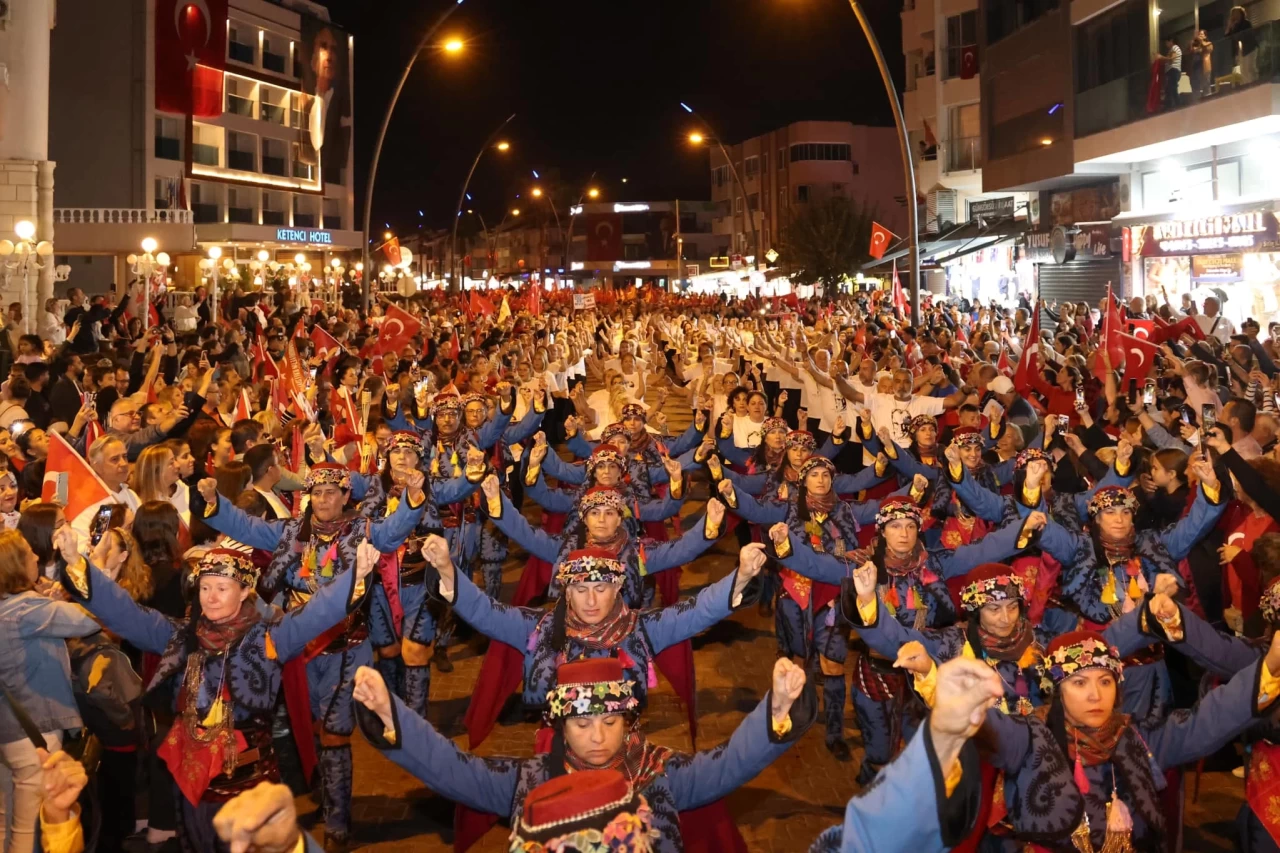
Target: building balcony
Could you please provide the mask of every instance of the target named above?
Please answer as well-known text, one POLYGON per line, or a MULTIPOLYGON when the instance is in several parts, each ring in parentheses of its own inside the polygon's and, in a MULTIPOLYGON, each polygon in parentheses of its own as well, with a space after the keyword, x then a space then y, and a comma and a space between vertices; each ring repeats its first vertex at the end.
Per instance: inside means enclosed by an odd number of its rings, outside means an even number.
POLYGON ((310 214, 295 212, 293 224, 295 228, 318 228, 318 216, 315 214, 310 214))
POLYGON ((262 59, 263 69, 283 75, 286 74, 287 57, 283 55, 274 53, 264 50, 262 59))
POLYGON ((253 208, 239 207, 228 207, 228 221, 234 223, 252 223, 256 224, 257 220, 256 214, 253 208))
POLYGON ((262 172, 269 175, 282 176, 287 176, 286 161, 284 157, 274 157, 264 155, 262 159, 262 172))
POLYGON ((285 211, 264 210, 262 212, 262 224, 269 225, 281 226, 285 225, 287 216, 285 211))
POLYGON ((220 149, 216 146, 197 143, 193 145, 193 151, 192 158, 194 162, 203 165, 216 167, 220 165, 220 149))
POLYGON ((236 96, 228 94, 226 101, 226 111, 232 114, 249 118, 253 118, 254 114, 254 101, 250 99, 236 96))
POLYGON ((161 159, 178 160, 182 160, 182 140, 168 137, 156 136, 154 142, 155 157, 161 159))
POLYGON ((923 120, 929 120, 936 133, 937 95, 937 74, 929 74, 915 79, 915 89, 904 94, 904 117, 909 128, 918 130, 923 120))
POLYGON ((261 120, 281 125, 285 125, 286 115, 286 111, 284 107, 267 103, 262 103, 260 107, 260 118, 261 120))
POLYGON ((232 150, 227 152, 228 168, 243 171, 256 171, 256 158, 253 151, 238 151, 232 150))
POLYGON ((160 246, 170 251, 187 249, 194 245, 194 215, 190 210, 98 208, 54 208, 53 215, 58 249, 73 252, 103 252, 120 253, 137 252, 143 239, 150 237, 156 239, 160 246))
POLYGON ((250 44, 246 44, 230 41, 228 44, 228 58, 240 62, 251 65, 255 64, 256 56, 256 48, 250 44))

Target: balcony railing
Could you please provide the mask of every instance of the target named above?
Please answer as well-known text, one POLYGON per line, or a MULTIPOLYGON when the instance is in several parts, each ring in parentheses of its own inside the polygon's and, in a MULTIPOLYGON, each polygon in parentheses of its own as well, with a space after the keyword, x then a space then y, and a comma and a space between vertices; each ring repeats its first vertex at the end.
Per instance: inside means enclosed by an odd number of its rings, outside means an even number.
POLYGON ((254 113, 253 103, 252 99, 246 98, 228 94, 227 99, 227 112, 237 115, 252 118, 254 113))
POLYGON ((181 140, 168 137, 157 136, 154 138, 155 156, 161 159, 178 160, 182 160, 181 145, 181 140))
POLYGON ((126 208, 54 208, 53 213, 54 224, 192 224, 192 211, 162 209, 150 210, 126 208))
POLYGON ((286 111, 282 106, 269 104, 270 103, 263 102, 260 107, 260 116, 261 120, 276 123, 281 125, 285 125, 286 111))
POLYGON ((325 215, 324 220, 324 228, 331 230, 341 230, 343 227, 343 222, 341 217, 337 215, 325 215))
POLYGON ((981 169, 983 165, 983 155, 980 135, 971 137, 952 137, 944 146, 946 167, 948 172, 970 171, 981 169))
POLYGON ((1178 42, 1182 52, 1182 69, 1177 86, 1164 77, 1159 90, 1152 90, 1152 68, 1148 66, 1076 94, 1075 135, 1079 138, 1227 95, 1265 82, 1280 82, 1280 22, 1272 21, 1244 31, 1251 41, 1243 41, 1237 36, 1212 39, 1207 61, 1203 52, 1194 54, 1191 45, 1178 42))
POLYGON ((195 143, 193 146, 193 152, 192 157, 194 162, 203 165, 216 167, 220 165, 219 149, 218 146, 195 143))
POLYGON ((275 157, 264 155, 262 161, 262 170, 264 174, 279 176, 286 176, 286 162, 284 157, 275 157))
POLYGON ((286 215, 284 211, 276 211, 263 209, 262 214, 262 223, 265 225, 275 225, 280 226, 286 224, 286 215))
POLYGON ((192 205, 192 213, 194 222, 203 224, 206 223, 214 223, 222 221, 218 204, 203 204, 197 203, 192 205))
POLYGON ((263 69, 283 74, 285 73, 287 57, 283 55, 274 53, 264 50, 262 59, 263 69))
POLYGON ((232 150, 227 152, 228 162, 228 168, 244 171, 254 171, 256 168, 254 151, 240 151, 232 150))
POLYGON ((314 228, 318 227, 318 216, 315 214, 302 213, 294 211, 294 227, 303 228, 314 228))
POLYGON ((228 207, 228 221, 232 223, 243 223, 256 224, 256 218, 254 209, 250 207, 228 207))
POLYGON ((228 55, 231 59, 248 64, 254 64, 256 55, 256 47, 250 44, 244 44, 231 41, 228 44, 228 55))
POLYGON ((309 181, 314 179, 314 166, 308 164, 298 160, 294 160, 292 166, 292 176, 295 178, 309 181))

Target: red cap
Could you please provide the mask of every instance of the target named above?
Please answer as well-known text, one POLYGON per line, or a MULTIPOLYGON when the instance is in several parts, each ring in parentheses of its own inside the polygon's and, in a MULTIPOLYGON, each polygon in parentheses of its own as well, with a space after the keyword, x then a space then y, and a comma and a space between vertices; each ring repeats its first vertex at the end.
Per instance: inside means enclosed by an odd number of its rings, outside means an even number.
MULTIPOLYGON (((614 657, 597 657, 599 658, 582 659, 562 664, 557 669, 557 685, 610 683, 626 680, 621 659, 614 657)), ((575 553, 585 554, 589 552, 584 551, 575 553)), ((594 553, 597 549, 591 549, 590 553, 594 553)))
POLYGON ((1060 648, 1079 644, 1091 640, 1106 646, 1111 646, 1100 632, 1082 629, 1060 635, 1051 642, 1046 650, 1046 656, 1051 655, 1060 648))
POLYGON ((530 791, 524 801, 523 822, 532 827, 543 827, 577 819, 627 800, 631 794, 631 787, 624 775, 616 770, 588 770, 563 775, 548 781, 530 791))

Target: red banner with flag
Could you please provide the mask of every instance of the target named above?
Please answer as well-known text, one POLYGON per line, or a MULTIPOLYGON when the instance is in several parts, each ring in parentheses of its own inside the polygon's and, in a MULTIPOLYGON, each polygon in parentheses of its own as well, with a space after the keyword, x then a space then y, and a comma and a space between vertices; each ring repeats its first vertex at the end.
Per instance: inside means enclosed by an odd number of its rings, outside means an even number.
POLYGON ((1125 321, 1128 328, 1128 333, 1140 338, 1151 340, 1154 329, 1154 321, 1150 320, 1129 318, 1125 321))
POLYGON ((531 287, 527 300, 527 306, 529 313, 533 316, 541 316, 541 309, 542 287, 534 283, 531 287))
POLYGON ((895 235, 885 227, 873 221, 870 242, 869 253, 871 257, 878 260, 882 258, 895 235))
POLYGON ((403 348, 412 344, 412 338, 424 331, 420 321, 394 304, 388 305, 383 322, 380 327, 376 349, 376 353, 400 353, 403 348))
POLYGON ((216 118, 222 114, 223 74, 227 49, 228 0, 204 0, 198 3, 187 0, 157 0, 155 11, 155 107, 158 111, 216 118))
POLYGON ((587 214, 583 216, 587 242, 587 261, 615 261, 622 258, 623 228, 622 214, 608 213, 606 214, 587 214))
POLYGON ((487 299, 480 295, 477 290, 471 290, 468 304, 468 313, 473 316, 480 314, 487 316, 492 316, 495 311, 493 304, 487 299))
POLYGON ((110 497, 111 493, 101 479, 88 464, 60 434, 50 430, 48 437, 49 446, 42 488, 41 501, 62 504, 68 522, 72 522, 86 509, 110 497))
POLYGON ((401 250, 397 237, 392 237, 383 244, 383 251, 389 263, 394 266, 398 266, 401 262, 401 250))
POLYGON ((1205 340, 1206 336, 1194 317, 1189 317, 1184 318, 1176 323, 1157 326, 1151 332, 1151 342, 1159 344, 1171 340, 1176 340, 1186 333, 1199 341, 1205 340))

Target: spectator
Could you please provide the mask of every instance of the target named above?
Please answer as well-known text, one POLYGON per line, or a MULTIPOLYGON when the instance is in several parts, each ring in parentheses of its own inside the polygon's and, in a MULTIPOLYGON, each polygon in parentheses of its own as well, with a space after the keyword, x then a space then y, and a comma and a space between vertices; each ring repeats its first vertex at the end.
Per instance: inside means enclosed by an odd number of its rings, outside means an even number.
POLYGON ((64 431, 74 420, 85 402, 84 391, 81 384, 85 374, 85 366, 80 356, 74 353, 65 353, 54 363, 53 372, 58 376, 50 395, 50 417, 55 429, 57 424, 61 423, 64 431))
POLYGON ((270 444, 259 444, 248 451, 244 456, 244 463, 250 467, 253 489, 262 495, 270 507, 274 520, 286 520, 291 518, 292 514, 277 487, 281 478, 281 471, 275 447, 270 444))
POLYGON ((42 362, 35 362, 24 366, 24 375, 31 389, 31 393, 24 406, 28 412, 32 421, 42 429, 47 429, 50 423, 51 411, 49 399, 49 385, 50 373, 49 366, 42 362))
POLYGON ((88 542, 94 517, 104 503, 122 503, 135 512, 141 503, 136 493, 128 486, 129 465, 125 443, 117 437, 109 434, 97 438, 90 447, 86 458, 94 471, 103 481, 109 493, 107 497, 90 505, 80 512, 71 522, 73 528, 88 542))
POLYGON ((1172 35, 1168 35, 1163 38, 1164 52, 1157 57, 1162 61, 1162 80, 1164 103, 1165 109, 1174 109, 1179 105, 1178 92, 1178 87, 1182 71, 1182 52, 1172 35))
POLYGON ((24 373, 10 379, 7 390, 0 401, 0 428, 8 429, 14 422, 31 420, 25 406, 26 402, 31 394, 31 388, 24 373))
POLYGON ((1241 84, 1246 85, 1257 80, 1257 41, 1244 6, 1234 6, 1230 11, 1228 23, 1224 31, 1231 47, 1233 62, 1233 70, 1239 70, 1241 84))

